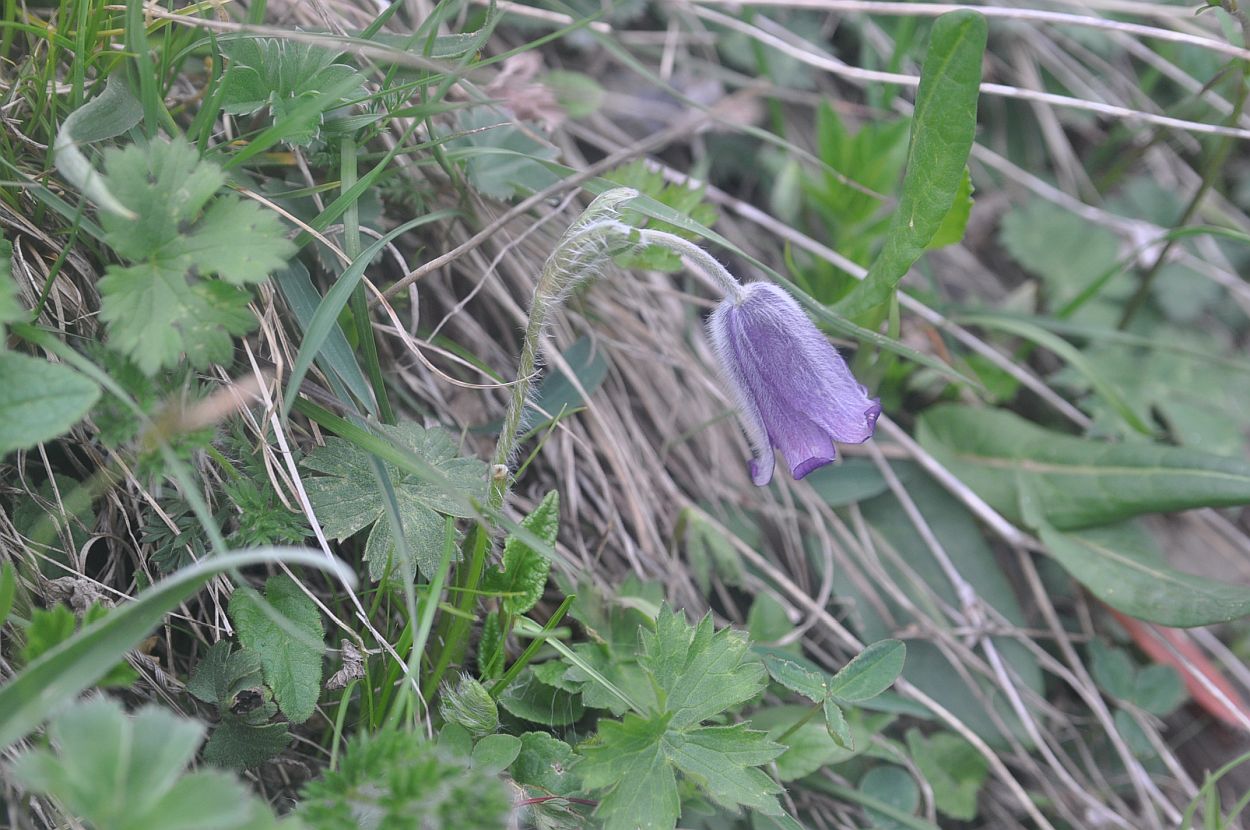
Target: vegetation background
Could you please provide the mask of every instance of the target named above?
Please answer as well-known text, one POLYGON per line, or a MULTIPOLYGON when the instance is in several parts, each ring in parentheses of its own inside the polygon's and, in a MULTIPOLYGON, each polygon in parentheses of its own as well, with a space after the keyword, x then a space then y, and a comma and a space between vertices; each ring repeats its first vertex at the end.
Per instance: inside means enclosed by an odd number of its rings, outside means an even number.
POLYGON ((1247 14, 1237 5, 1110 0, 959 6, 862 0, 438 2, 6 0, 0 7, 0 174, 0 824, 23 828, 567 828, 1230 828, 1244 826, 1250 647, 1250 359, 1247 14), (699 245, 744 280, 774 280, 793 293, 885 408, 874 439, 798 482, 781 470, 761 489, 702 323, 720 298, 662 235, 699 245))

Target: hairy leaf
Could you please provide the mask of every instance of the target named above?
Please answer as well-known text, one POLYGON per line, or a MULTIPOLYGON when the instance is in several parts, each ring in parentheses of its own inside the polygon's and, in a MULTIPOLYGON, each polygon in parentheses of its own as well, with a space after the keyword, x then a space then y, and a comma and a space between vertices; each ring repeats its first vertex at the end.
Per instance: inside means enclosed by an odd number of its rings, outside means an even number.
POLYGON ((266 682, 272 689, 279 706, 292 722, 301 723, 312 715, 319 697, 322 674, 323 628, 318 609, 290 577, 279 573, 267 581, 264 595, 269 608, 264 608, 248 593, 237 590, 230 602, 229 613, 237 629, 240 641, 259 656, 266 682))

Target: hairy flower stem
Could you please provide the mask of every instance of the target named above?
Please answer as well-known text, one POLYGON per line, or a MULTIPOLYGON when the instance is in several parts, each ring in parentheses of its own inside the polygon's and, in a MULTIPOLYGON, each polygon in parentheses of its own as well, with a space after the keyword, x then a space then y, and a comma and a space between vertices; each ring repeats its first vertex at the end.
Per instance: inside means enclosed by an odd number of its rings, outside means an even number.
POLYGON ((534 291, 515 383, 494 455, 490 497, 490 506, 495 509, 503 507, 511 482, 509 466, 520 437, 519 429, 537 372, 537 358, 550 314, 559 308, 570 291, 599 270, 616 250, 654 245, 666 248, 684 257, 719 290, 738 304, 744 297, 742 284, 717 260, 697 245, 670 233, 650 229, 636 230, 615 219, 617 203, 633 196, 634 192, 623 188, 606 192, 592 203, 564 237, 545 265, 534 291), (600 203, 611 199, 607 206, 600 203))

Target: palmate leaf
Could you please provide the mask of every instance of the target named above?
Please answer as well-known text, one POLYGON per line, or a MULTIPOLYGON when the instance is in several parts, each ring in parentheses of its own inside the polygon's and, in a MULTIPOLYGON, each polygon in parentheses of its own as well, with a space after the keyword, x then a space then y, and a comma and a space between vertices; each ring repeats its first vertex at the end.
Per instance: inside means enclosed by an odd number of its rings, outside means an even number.
MULTIPOLYGON (((394 490, 411 565, 427 576, 435 574, 443 548, 445 515, 466 517, 460 496, 467 494, 483 496, 486 482, 486 465, 478 459, 457 457, 457 449, 446 432, 438 429, 427 430, 413 422, 381 427, 382 432, 397 445, 422 458, 443 473, 458 493, 452 493, 388 464, 386 468, 394 490)), ((383 579, 395 549, 382 493, 369 455, 344 439, 329 438, 324 446, 313 451, 302 463, 306 468, 326 475, 306 480, 307 493, 327 536, 343 540, 372 525, 364 550, 372 579, 383 579)))
POLYGON ((583 761, 576 768, 589 790, 606 790, 595 813, 609 830, 641 828, 673 829, 681 812, 678 772, 707 798, 729 811, 747 807, 768 815, 780 815, 779 785, 758 768, 778 757, 786 748, 745 724, 705 727, 701 723, 753 697, 763 688, 766 674, 761 664, 749 655, 745 635, 728 628, 715 632, 709 614, 695 628, 666 606, 661 608, 654 633, 644 631, 640 665, 658 691, 659 708, 645 717, 630 713, 621 721, 600 721, 598 736, 582 748, 583 761))
POLYGON ((261 281, 295 251, 274 214, 232 195, 213 198, 225 180, 217 166, 201 161, 197 150, 182 139, 107 151, 105 155, 106 182, 111 193, 138 218, 131 220, 107 212, 100 216, 108 244, 131 265, 110 265, 99 285, 102 297, 101 316, 108 328, 110 346, 131 357, 147 376, 176 363, 183 352, 196 368, 228 360, 234 335, 245 334, 256 325, 247 305, 251 295, 240 286, 261 281))
POLYGON ((290 116, 291 111, 309 98, 324 94, 325 89, 342 90, 341 94, 324 96, 323 106, 304 116, 304 120, 286 139, 293 144, 308 144, 319 136, 323 113, 340 105, 351 98, 365 79, 350 66, 335 62, 341 53, 311 44, 284 39, 248 38, 223 44, 223 50, 231 62, 224 77, 223 110, 236 115, 249 115, 268 107, 274 123, 290 116))
POLYGON ((13 778, 29 791, 52 795, 97 830, 226 830, 277 826, 272 814, 232 776, 221 772, 185 772, 203 736, 203 726, 158 707, 148 705, 130 717, 113 701, 99 698, 72 706, 54 720, 49 731, 56 752, 38 748, 19 757, 12 767, 13 778))

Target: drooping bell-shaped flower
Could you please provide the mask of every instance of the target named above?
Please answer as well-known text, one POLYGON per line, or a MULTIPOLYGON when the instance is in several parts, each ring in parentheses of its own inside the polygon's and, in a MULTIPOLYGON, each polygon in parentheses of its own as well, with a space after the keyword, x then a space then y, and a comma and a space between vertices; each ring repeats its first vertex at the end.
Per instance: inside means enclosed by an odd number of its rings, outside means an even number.
POLYGON ((725 376, 737 399, 744 428, 753 446, 755 456, 749 467, 754 484, 764 486, 772 479, 775 449, 781 450, 795 480, 837 458, 833 442, 862 443, 872 437, 882 407, 852 375, 843 359, 790 295, 774 284, 756 281, 727 296, 708 319, 708 331, 725 376))

